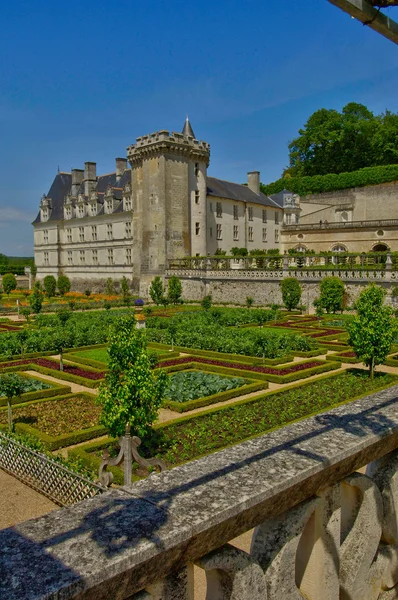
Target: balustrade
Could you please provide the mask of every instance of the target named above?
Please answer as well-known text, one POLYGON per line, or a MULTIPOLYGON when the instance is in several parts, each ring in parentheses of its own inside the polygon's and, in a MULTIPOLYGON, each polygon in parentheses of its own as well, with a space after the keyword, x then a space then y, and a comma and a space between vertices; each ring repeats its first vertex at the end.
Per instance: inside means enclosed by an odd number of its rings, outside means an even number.
POLYGON ((75 599, 120 600, 192 600, 203 597, 195 586, 194 565, 206 573, 206 600, 389 600, 398 596, 398 390, 396 386, 291 425, 125 487, 112 490, 86 501, 0 532, 0 597, 4 600, 75 599), (251 548, 245 551, 230 543, 233 538, 253 529, 251 548))

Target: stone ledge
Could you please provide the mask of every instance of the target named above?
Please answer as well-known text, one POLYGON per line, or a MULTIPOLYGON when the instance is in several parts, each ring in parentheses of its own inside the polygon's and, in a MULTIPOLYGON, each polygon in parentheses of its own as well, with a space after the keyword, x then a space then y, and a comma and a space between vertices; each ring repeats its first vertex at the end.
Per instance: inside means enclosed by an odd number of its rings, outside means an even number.
POLYGON ((137 483, 127 488, 108 492, 101 496, 0 532, 1 557, 0 562, 0 597, 4 600, 75 598, 95 599, 124 598, 158 580, 173 570, 178 570, 188 561, 195 560, 254 526, 310 497, 325 486, 335 483, 360 467, 388 453, 398 446, 398 386, 389 389, 294 424, 137 483))

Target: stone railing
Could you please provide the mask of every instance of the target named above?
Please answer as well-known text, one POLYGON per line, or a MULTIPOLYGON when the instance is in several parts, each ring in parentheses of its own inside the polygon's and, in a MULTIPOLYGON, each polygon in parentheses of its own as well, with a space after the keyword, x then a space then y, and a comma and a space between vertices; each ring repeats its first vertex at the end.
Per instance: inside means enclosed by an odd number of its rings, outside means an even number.
POLYGON ((289 225, 291 224, 283 224, 282 227, 284 231, 299 231, 312 230, 343 229, 374 228, 394 227, 398 227, 398 219, 387 219, 385 220, 369 220, 357 221, 335 222, 320 222, 304 224, 304 223, 289 225))
POLYGON ((398 597, 398 387, 393 387, 187 464, 39 518, 0 532, 0 597, 4 600, 74 599, 119 600, 192 600, 206 596, 207 600, 388 600, 398 597), (254 528, 247 551, 228 542, 254 528), (195 584, 204 571, 206 592, 195 584))

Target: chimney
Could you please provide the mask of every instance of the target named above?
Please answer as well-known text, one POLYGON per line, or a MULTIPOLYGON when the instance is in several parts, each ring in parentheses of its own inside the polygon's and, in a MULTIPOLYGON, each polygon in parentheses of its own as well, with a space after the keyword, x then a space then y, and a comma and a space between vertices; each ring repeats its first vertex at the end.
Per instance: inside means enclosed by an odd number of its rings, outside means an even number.
POLYGON ((72 169, 72 181, 71 194, 73 197, 77 197, 80 186, 84 178, 84 170, 80 169, 72 169))
POLYGON ((127 167, 127 159, 125 158, 116 158, 116 182, 118 182, 123 174, 127 167))
POLYGON ((260 172, 258 171, 254 171, 252 172, 248 172, 248 185, 249 189, 253 191, 255 194, 259 195, 260 193, 260 172))
POLYGON ((95 190, 97 181, 96 172, 96 163, 92 162, 85 162, 84 183, 85 183, 84 188, 84 195, 89 196, 92 191, 95 190))

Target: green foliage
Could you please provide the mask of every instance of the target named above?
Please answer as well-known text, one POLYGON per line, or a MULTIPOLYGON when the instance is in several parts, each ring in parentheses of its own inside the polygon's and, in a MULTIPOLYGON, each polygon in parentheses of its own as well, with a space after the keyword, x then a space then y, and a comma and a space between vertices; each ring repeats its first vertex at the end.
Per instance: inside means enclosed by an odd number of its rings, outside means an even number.
POLYGON ((3 276, 2 281, 2 285, 4 292, 8 295, 9 295, 11 291, 15 290, 17 286, 17 282, 14 274, 10 273, 8 273, 3 276))
POLYGON ((87 288, 84 293, 86 296, 86 297, 90 297, 91 293, 91 290, 87 288))
POLYGON ((125 301, 126 299, 130 297, 130 290, 128 282, 126 277, 124 276, 123 276, 120 282, 120 287, 122 295, 125 301))
POLYGON ((159 306, 161 304, 164 297, 164 286, 162 280, 160 276, 157 276, 152 280, 149 291, 150 296, 152 300, 155 304, 159 306))
POLYGON ((237 247, 233 247, 230 252, 232 256, 237 257, 244 257, 248 255, 248 251, 246 247, 241 248, 237 247))
POLYGON ((108 278, 106 281, 105 292, 105 294, 110 295, 110 296, 115 295, 115 289, 114 282, 112 278, 108 278))
POLYGON ((164 398, 178 402, 185 402, 212 395, 244 385, 245 379, 237 377, 230 378, 208 373, 193 371, 181 372, 171 375, 167 378, 167 382, 164 394, 164 398))
POLYGON ((0 254, 0 265, 3 266, 7 266, 9 263, 8 257, 5 255, 1 253, 0 254))
POLYGON ((58 278, 57 283, 58 290, 61 296, 63 296, 68 292, 70 291, 71 287, 70 279, 66 276, 61 274, 58 278))
POLYGON ((353 348, 356 354, 369 368, 369 374, 372 379, 375 365, 383 363, 389 353, 396 334, 396 326, 392 316, 392 310, 388 307, 383 306, 384 298, 386 293, 384 289, 372 283, 362 291, 356 303, 357 316, 351 322, 347 324, 347 329, 349 333, 349 343, 353 348))
POLYGON ((275 194, 287 188, 291 191, 302 196, 352 188, 379 184, 398 180, 398 165, 387 165, 383 166, 368 167, 348 173, 309 176, 286 178, 282 178, 270 184, 261 186, 261 190, 264 194, 269 195, 275 194))
POLYGON ((285 279, 280 283, 281 287, 283 302, 285 306, 288 310, 292 310, 296 308, 299 304, 301 299, 302 293, 302 288, 297 278, 290 277, 285 279))
POLYGON ((41 312, 43 301, 43 294, 40 288, 40 282, 36 282, 34 286, 33 292, 29 298, 29 301, 32 311, 37 314, 41 312))
POLYGON ((106 311, 109 311, 111 308, 111 303, 108 301, 104 301, 104 307, 106 311))
POLYGON ((337 277, 324 277, 320 284, 320 289, 321 293, 319 299, 319 305, 327 311, 327 313, 339 311, 343 310, 344 294, 345 288, 343 281, 337 277))
POLYGON ((27 307, 25 307, 21 309, 21 315, 25 318, 27 323, 29 323, 30 319, 31 309, 27 307))
POLYGON ((212 297, 211 295, 207 295, 202 299, 201 304, 202 308, 206 311, 210 310, 210 309, 212 305, 212 297))
POLYGON ((0 374, 0 396, 3 396, 7 398, 8 416, 8 429, 10 433, 12 430, 12 400, 14 397, 18 398, 26 391, 27 379, 23 378, 19 375, 11 373, 9 374, 0 374))
POLYGON ((61 308, 56 311, 56 313, 59 321, 62 326, 65 326, 67 322, 68 322, 72 315, 71 311, 65 308, 61 308))
POLYGON ((138 331, 135 327, 135 319, 131 317, 126 317, 118 320, 110 336, 109 351, 109 372, 106 376, 105 382, 100 388, 98 400, 102 406, 101 423, 107 427, 112 435, 117 436, 123 435, 127 426, 130 426, 133 433, 144 438, 149 432, 152 424, 156 419, 163 395, 166 382, 166 376, 162 371, 157 374, 152 370, 146 347, 146 338, 142 331, 138 331))
POLYGON ((43 286, 46 293, 49 298, 55 296, 55 295, 57 284, 55 277, 51 275, 49 275, 44 278, 43 282, 43 286))
POLYGON ((246 298, 246 305, 248 309, 252 307, 254 303, 254 299, 252 297, 248 296, 246 298))
POLYGON ((182 288, 181 279, 176 276, 172 276, 168 282, 168 299, 172 304, 176 305, 181 303, 182 288))

